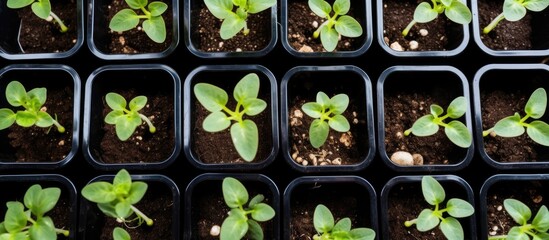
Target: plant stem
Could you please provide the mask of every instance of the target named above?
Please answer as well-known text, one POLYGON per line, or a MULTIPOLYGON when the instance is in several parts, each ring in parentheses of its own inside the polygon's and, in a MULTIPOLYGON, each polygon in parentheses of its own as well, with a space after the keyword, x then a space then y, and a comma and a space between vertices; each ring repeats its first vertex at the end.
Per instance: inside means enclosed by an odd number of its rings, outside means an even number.
POLYGON ((156 128, 155 127, 152 123, 148 117, 142 114, 139 114, 140 118, 144 121, 146 122, 149 127, 149 129, 150 133, 154 133, 156 132, 156 128))
POLYGON ((54 12, 50 12, 50 17, 51 15, 54 19, 59 25, 61 29, 60 31, 63 33, 68 31, 68 28, 63 22, 54 12))
POLYGON ((402 34, 404 37, 407 36, 410 30, 417 22, 414 20, 412 20, 408 25, 402 32, 402 34))
POLYGON ((145 221, 148 226, 152 226, 153 224, 153 220, 149 218, 143 213, 138 209, 132 205, 129 207, 140 217, 145 220, 145 221))
POLYGON ((492 236, 488 237, 488 240, 503 240, 507 239, 507 236, 505 235, 500 235, 496 236, 492 236))
POLYGON ((65 128, 61 125, 60 124, 60 123, 55 120, 53 120, 53 123, 57 128, 60 133, 64 133, 65 132, 65 128))
POLYGON ((60 229, 55 228, 55 232, 58 234, 62 234, 67 237, 69 236, 70 232, 68 230, 60 229))
POLYGON ((502 13, 496 17, 490 24, 483 29, 483 33, 486 34, 487 34, 494 29, 499 22, 505 18, 503 13, 502 13))
POLYGON ((483 137, 485 137, 491 133, 492 131, 493 133, 493 128, 490 128, 490 129, 483 131, 483 137))

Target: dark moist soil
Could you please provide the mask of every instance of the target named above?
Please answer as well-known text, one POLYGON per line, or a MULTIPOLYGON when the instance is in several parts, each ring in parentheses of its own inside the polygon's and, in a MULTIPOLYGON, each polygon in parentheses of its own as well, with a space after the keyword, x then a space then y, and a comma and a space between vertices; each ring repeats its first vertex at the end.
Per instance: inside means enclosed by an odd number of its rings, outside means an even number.
POLYGON ((59 25, 54 21, 48 22, 36 16, 32 11, 30 6, 18 10, 18 14, 22 21, 22 26, 19 41, 24 52, 25 53, 56 53, 65 52, 73 48, 77 41, 77 9, 75 0, 51 0, 52 12, 59 16, 59 17, 69 29, 66 33, 61 33, 59 25))
POLYGON ((21 127, 15 124, 10 127, 8 135, 9 143, 14 150, 16 162, 55 162, 63 160, 72 150, 73 109, 74 95, 72 86, 62 89, 52 88, 48 88, 46 104, 43 104, 49 114, 53 117, 57 116, 57 121, 66 129, 64 133, 59 133, 56 127, 48 128, 42 128, 34 126, 27 128, 21 127))
POLYGON ((385 145, 387 154, 390 158, 395 151, 405 151, 413 154, 417 153, 423 157, 424 165, 428 165, 455 164, 463 160, 464 156, 463 149, 452 143, 446 136, 442 126, 436 134, 424 137, 418 137, 411 134, 408 136, 404 136, 404 131, 412 127, 414 122, 421 117, 430 113, 430 104, 437 104, 446 109, 451 100, 449 96, 445 95, 434 96, 420 91, 408 94, 386 94, 384 98, 385 138, 385 145), (442 99, 438 97, 446 97, 448 99, 442 99))
POLYGON ((447 19, 444 14, 440 14, 435 20, 427 23, 416 23, 411 29, 406 37, 402 37, 402 32, 413 19, 415 9, 419 3, 424 2, 423 0, 383 0, 383 30, 384 42, 389 46, 396 42, 401 46, 403 51, 443 51, 455 49, 463 39, 463 29, 462 25, 457 24, 447 19), (418 45, 417 49, 410 49, 410 41, 416 41, 418 45), (421 29, 427 30, 427 35, 423 37, 420 33, 421 29))
MULTIPOLYGON (((151 40, 144 31, 136 29, 129 30, 121 33, 111 31, 108 27, 109 22, 115 14, 121 10, 129 7, 124 0, 113 0, 111 4, 104 6, 104 12, 108 14, 106 17, 107 20, 105 28, 108 32, 108 36, 110 36, 111 40, 108 48, 112 53, 119 54, 155 53, 164 51, 171 45, 173 32, 172 33, 173 25, 172 8, 170 0, 157 0, 165 3, 168 5, 168 9, 162 14, 166 27, 166 40, 162 43, 157 43, 151 40)), ((143 21, 141 21, 137 28, 140 28, 143 21)), ((143 14, 139 11, 137 11, 138 14, 143 14)))
POLYGON ((221 26, 222 21, 211 14, 204 3, 201 0, 199 5, 191 11, 191 22, 196 24, 191 25, 191 37, 195 48, 201 51, 208 52, 240 52, 259 51, 267 47, 272 38, 271 33, 271 9, 269 8, 256 14, 248 14, 247 26, 250 31, 248 35, 245 35, 240 32, 231 39, 223 40, 220 36, 219 30, 221 26))
MULTIPOLYGON (((175 147, 174 126, 173 118, 174 114, 174 109, 173 102, 167 97, 159 93, 146 96, 148 99, 147 105, 139 112, 150 118, 152 123, 156 128, 156 133, 150 133, 148 126, 144 121, 136 130, 128 140, 122 142, 116 135, 115 125, 103 124, 103 129, 105 133, 100 144, 101 152, 97 154, 101 156, 101 160, 106 163, 153 163, 166 160, 172 154, 175 147)), ((128 101, 139 95, 141 95, 131 88, 130 90, 116 91, 128 101)), ((104 101, 103 118, 111 111, 110 107, 104 101)))
MULTIPOLYGON (((496 161, 501 162, 538 162, 536 161, 547 159, 548 155, 546 148, 530 139, 526 133, 518 137, 506 138, 498 136, 494 137, 490 136, 484 137, 484 147, 487 154, 496 161)), ((483 130, 487 130, 495 125, 496 122, 505 117, 514 115, 516 112, 525 117, 524 108, 532 92, 527 92, 520 90, 510 92, 506 92, 497 90, 488 92, 482 90, 480 96, 482 109, 482 126, 483 130)))
MULTIPOLYGON (((313 34, 316 29, 313 24, 315 21, 319 26, 326 20, 318 16, 311 11, 306 1, 288 1, 288 34, 287 38, 290 46, 300 52, 325 52, 320 40, 320 38, 313 38, 313 34)), ((352 51, 360 48, 364 40, 365 32, 365 26, 362 26, 364 31, 363 36, 356 38, 341 37, 336 48, 336 51, 352 51)), ((354 17, 358 22, 363 22, 362 18, 352 5, 347 15, 354 17)), ((333 4, 333 1, 329 0, 328 3, 333 4)))
POLYGON ((302 99, 299 95, 293 101, 294 103, 289 112, 290 126, 290 139, 291 153, 292 157, 297 163, 305 166, 309 165, 313 166, 324 165, 354 165, 363 161, 363 150, 357 142, 357 138, 363 138, 357 130, 367 128, 366 119, 358 119, 358 113, 360 111, 352 99, 347 109, 343 114, 349 122, 351 126, 351 130, 343 133, 330 129, 327 141, 319 148, 315 148, 310 144, 309 133, 309 127, 314 119, 306 115, 301 108, 306 102, 314 101, 314 99, 302 99))
POLYGON ((518 21, 512 22, 505 20, 500 21, 496 27, 487 35, 482 33, 483 29, 502 12, 502 1, 489 0, 477 1, 478 6, 481 41, 489 48, 495 50, 527 50, 532 49, 531 37, 532 33, 531 23, 532 19, 532 14, 528 11, 525 17, 518 21))

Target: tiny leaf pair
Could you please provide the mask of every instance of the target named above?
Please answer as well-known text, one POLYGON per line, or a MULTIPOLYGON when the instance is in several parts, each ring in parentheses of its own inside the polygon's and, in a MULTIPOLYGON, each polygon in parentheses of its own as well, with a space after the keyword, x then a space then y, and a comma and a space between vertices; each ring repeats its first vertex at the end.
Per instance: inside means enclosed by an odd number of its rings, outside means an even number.
POLYGON ((253 160, 256 156, 259 143, 259 137, 257 125, 251 119, 243 119, 244 115, 253 116, 260 114, 267 107, 267 103, 263 100, 258 98, 260 83, 258 75, 254 73, 250 73, 241 79, 236 85, 233 92, 233 96, 237 103, 235 110, 231 110, 226 106, 229 98, 225 90, 211 84, 205 83, 199 83, 194 86, 194 94, 202 106, 211 112, 203 122, 202 126, 205 131, 212 132, 217 132, 225 130, 230 126, 230 134, 234 145, 238 153, 244 160, 249 162, 253 160))
POLYGON ((496 17, 490 24, 483 29, 483 33, 487 34, 493 30, 501 20, 505 19, 512 22, 521 20, 526 14, 528 10, 535 12, 541 12, 549 6, 549 0, 505 0, 503 4, 503 12, 496 17))
POLYGON ((237 179, 230 177, 223 178, 222 189, 224 200, 227 206, 231 208, 229 215, 223 222, 221 227, 220 238, 222 240, 239 240, 247 235, 248 239, 261 240, 264 238, 263 231, 258 222, 264 222, 270 220, 275 216, 275 212, 273 208, 264 202, 264 195, 259 194, 254 197, 248 202, 249 198, 248 192, 244 185, 237 179))
POLYGON ((505 137, 516 137, 526 133, 531 139, 540 144, 545 146, 549 146, 549 124, 546 123, 540 120, 535 120, 529 123, 525 122, 530 118, 539 119, 544 115, 547 105, 547 95, 545 89, 541 88, 537 88, 531 95, 524 109, 526 115, 522 118, 519 113, 515 113, 514 115, 506 117, 500 120, 490 129, 483 131, 483 136, 487 136, 492 132, 498 136, 505 137))
POLYGON ((343 218, 336 222, 334 221, 334 217, 330 210, 323 204, 320 204, 316 206, 313 217, 313 222, 315 229, 318 233, 313 236, 313 240, 338 240, 342 239, 353 240, 371 240, 375 239, 376 234, 372 229, 368 228, 351 228, 351 220, 347 217, 343 218))
POLYGON ((106 115, 104 121, 108 124, 116 125, 115 126, 117 137, 122 141, 127 140, 135 131, 137 127, 145 121, 149 127, 150 133, 155 133, 156 129, 149 118, 138 112, 146 106, 147 102, 147 97, 143 96, 138 96, 132 99, 128 104, 124 97, 117 93, 111 92, 106 95, 106 101, 108 106, 113 110, 106 115), (125 108, 129 106, 129 109, 125 108))
POLYGON ((310 102, 306 103, 302 106, 302 110, 309 116, 316 119, 311 124, 309 131, 309 136, 312 147, 318 148, 324 144, 329 134, 329 129, 331 128, 339 132, 346 132, 350 130, 350 125, 347 119, 342 115, 347 108, 349 103, 349 97, 345 94, 338 94, 330 98, 323 92, 321 91, 317 93, 316 102, 310 102))
POLYGON ((7 85, 5 93, 8 103, 14 107, 23 107, 25 110, 18 110, 15 112, 8 108, 4 108, 0 109, 0 130, 6 129, 15 123, 22 127, 30 127, 35 125, 39 127, 50 127, 54 124, 60 133, 65 132, 65 128, 47 113, 43 107, 47 99, 47 88, 34 88, 27 92, 24 86, 19 81, 12 81, 7 85))
POLYGON ((245 35, 249 34, 250 31, 247 27, 247 19, 249 14, 255 14, 265 10, 275 5, 277 0, 204 0, 205 3, 209 11, 217 18, 223 20, 220 30, 220 37, 225 40, 232 38, 241 31, 245 35), (233 10, 236 5, 236 9, 234 12, 233 10))
POLYGON ((142 28, 150 39, 157 43, 163 43, 166 38, 166 27, 162 14, 168 9, 168 5, 160 1, 155 1, 148 4, 148 0, 125 0, 128 5, 131 9, 124 9, 115 14, 109 23, 109 27, 112 31, 123 32, 137 27, 141 19, 145 19, 142 24, 142 28), (140 10, 144 15, 139 15, 135 10, 140 10))
POLYGON ((444 120, 448 118, 457 119, 463 116, 467 109, 467 102, 464 96, 460 96, 453 100, 448 107, 446 115, 441 116, 445 110, 440 106, 433 103, 430 107, 430 114, 424 116, 415 121, 412 127, 404 132, 404 135, 407 136, 411 133, 417 136, 429 136, 438 132, 440 126, 444 127, 446 136, 455 144, 460 147, 465 148, 469 147, 472 143, 472 137, 465 124, 464 124, 458 120, 453 120, 449 123, 445 123, 444 120))
POLYGON ((40 18, 49 21, 53 18, 58 24, 62 33, 67 32, 68 28, 63 22, 55 13, 51 11, 51 5, 50 0, 7 0, 7 4, 8 8, 17 9, 26 7, 30 5, 33 13, 40 18))
POLYGON ((541 206, 531 223, 527 222, 532 218, 532 212, 528 206, 520 201, 515 199, 510 198, 504 200, 504 208, 519 226, 515 226, 511 227, 506 236, 492 236, 488 237, 489 240, 504 239, 512 239, 529 240, 530 238, 535 239, 549 239, 549 233, 546 232, 549 230, 549 211, 545 205, 541 206))
POLYGON ((464 232, 460 222, 455 218, 462 218, 471 216, 474 212, 474 207, 467 201, 457 198, 448 199, 444 209, 441 204, 445 201, 446 196, 445 191, 441 184, 436 179, 431 176, 423 176, 421 182, 422 192, 426 202, 435 207, 434 210, 429 208, 422 210, 417 218, 412 220, 406 221, 404 224, 407 228, 415 224, 418 231, 425 232, 431 230, 437 226, 438 226, 447 239, 456 240, 464 239, 464 232), (448 213, 449 216, 444 217, 444 213, 448 213))
POLYGON ((467 24, 471 22, 472 18, 471 12, 468 7, 464 3, 459 0, 431 0, 433 6, 427 2, 423 2, 418 5, 415 9, 413 19, 408 25, 402 32, 402 36, 407 36, 411 28, 417 23, 426 23, 431 21, 437 18, 439 14, 445 13, 445 16, 452 21, 459 24, 467 24))
POLYGON ((326 19, 313 34, 314 39, 320 36, 323 47, 329 52, 335 51, 340 35, 347 37, 358 37, 362 35, 363 31, 359 22, 352 17, 347 15, 350 9, 350 0, 336 0, 333 5, 333 9, 329 3, 324 0, 309 0, 308 3, 310 9, 318 16, 326 19), (332 9, 334 13, 331 17, 332 9))

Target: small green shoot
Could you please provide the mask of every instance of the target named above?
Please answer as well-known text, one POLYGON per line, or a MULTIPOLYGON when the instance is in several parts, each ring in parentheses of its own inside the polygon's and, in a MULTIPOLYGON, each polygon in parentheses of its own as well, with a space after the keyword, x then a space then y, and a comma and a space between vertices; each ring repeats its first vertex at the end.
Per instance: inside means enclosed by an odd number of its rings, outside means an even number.
POLYGON ((349 102, 349 97, 345 94, 338 94, 330 98, 323 91, 318 91, 316 98, 316 102, 310 102, 306 103, 302 106, 302 110, 309 116, 316 119, 311 124, 309 131, 309 136, 312 147, 319 148, 324 144, 329 134, 329 129, 331 128, 339 132, 346 132, 350 130, 350 125, 347 119, 342 114, 347 109, 349 102))
POLYGON ((124 229, 119 227, 115 227, 115 229, 113 231, 113 239, 116 240, 131 240, 131 238, 128 232, 124 229))
POLYGON ((407 36, 412 27, 417 23, 426 23, 431 21, 437 18, 439 14, 445 13, 446 17, 452 21, 459 24, 469 24, 472 19, 472 15, 470 9, 464 3, 459 0, 431 0, 432 5, 427 2, 423 2, 419 4, 416 8, 414 12, 413 19, 408 25, 402 32, 403 37, 407 36))
POLYGON ((549 124, 546 123, 540 120, 535 120, 529 123, 525 122, 530 118, 539 119, 544 115, 547 105, 547 95, 545 89, 541 88, 537 88, 531 95, 524 109, 526 115, 522 119, 518 112, 511 116, 506 117, 500 120, 490 129, 483 131, 483 136, 494 135, 504 137, 516 137, 526 133, 531 139, 540 144, 545 146, 549 146, 549 124))
POLYGON ((14 107, 23 107, 25 110, 18 110, 15 112, 8 108, 4 108, 0 109, 0 130, 6 129, 15 123, 22 127, 30 127, 34 125, 39 127, 48 128, 55 124, 59 133, 65 133, 65 128, 55 119, 51 117, 51 115, 46 112, 46 109, 43 105, 45 104, 47 97, 47 88, 34 88, 27 92, 24 86, 19 81, 12 81, 7 85, 5 93, 8 103, 14 107))
POLYGON ((115 125, 117 137, 122 141, 127 140, 135 131, 137 127, 145 121, 149 127, 150 133, 155 133, 156 129, 148 117, 138 112, 145 107, 147 103, 147 97, 143 96, 138 96, 132 99, 128 105, 125 98, 117 93, 111 92, 106 95, 107 105, 113 110, 107 114, 104 119, 105 123, 115 125), (127 104, 129 109, 126 108, 127 104))
POLYGON ((309 0, 308 3, 310 9, 318 16, 326 19, 317 29, 313 34, 313 36, 316 40, 320 35, 322 46, 329 52, 334 51, 341 35, 347 37, 358 37, 362 35, 363 31, 359 22, 351 16, 346 15, 350 8, 350 0, 336 0, 333 4, 333 8, 326 0, 309 0), (330 16, 333 10, 333 16, 330 16))
POLYGON ((549 239, 549 233, 546 232, 549 230, 549 211, 545 205, 541 206, 531 223, 527 223, 532 218, 532 213, 529 207, 520 201, 515 199, 510 198, 504 200, 504 208, 519 226, 512 226, 506 235, 494 236, 489 236, 487 240, 503 240, 508 239, 512 240, 514 239, 527 240, 532 239, 536 240, 549 239))
POLYGON ((483 33, 486 34, 490 33, 498 24, 500 22, 504 19, 512 22, 521 20, 526 14, 528 10, 535 12, 540 12, 549 6, 549 0, 505 0, 503 4, 503 12, 496 17, 490 24, 483 29, 483 33))
POLYGON ((429 136, 438 132, 440 126, 444 127, 446 136, 456 145, 463 148, 468 148, 472 143, 472 137, 465 124, 458 120, 456 120, 464 115, 467 109, 467 101, 465 97, 461 96, 454 99, 450 104, 445 115, 441 116, 445 110, 440 106, 433 103, 430 107, 430 114, 424 116, 416 120, 411 128, 405 131, 403 135, 407 136, 411 133, 417 136, 429 136), (456 119, 448 123, 444 122, 447 118, 456 119))
POLYGON ((150 39, 157 43, 163 43, 166 38, 166 27, 162 14, 168 9, 168 5, 160 1, 154 1, 148 4, 148 0, 125 0, 129 7, 120 11, 114 15, 109 24, 109 28, 113 31, 118 32, 122 32, 136 28, 139 24, 141 19, 145 19, 142 24, 143 31, 145 32, 150 39), (143 13, 140 15, 134 10, 139 10, 143 13))
POLYGON ((247 26, 247 19, 249 14, 255 14, 265 10, 275 5, 277 1, 275 0, 204 0, 205 3, 209 11, 218 19, 222 20, 222 24, 220 28, 220 37, 225 40, 232 38, 241 31, 244 35, 248 35, 250 31, 247 26))
POLYGON ((0 225, 0 239, 5 240, 11 239, 18 240, 53 240, 57 239, 57 235, 61 234, 68 238, 70 231, 56 228, 53 221, 46 213, 53 209, 56 205, 61 194, 61 190, 56 187, 43 188, 38 184, 33 184, 26 192, 23 199, 23 203, 16 201, 11 201, 6 203, 7 209, 4 220, 0 225))
POLYGON ((349 240, 374 240, 376 235, 375 231, 369 228, 351 228, 351 222, 350 218, 346 217, 336 222, 335 223, 334 218, 330 210, 323 204, 318 204, 315 209, 313 219, 314 227, 318 233, 313 236, 313 240, 340 240, 344 239, 349 240))
POLYGON ((51 9, 51 5, 50 0, 7 0, 7 4, 8 8, 14 9, 18 9, 26 7, 30 5, 33 13, 40 18, 50 22, 53 20, 58 24, 60 28, 60 32, 64 33, 68 31, 68 28, 63 22, 51 9))
POLYGON ((204 130, 210 132, 217 132, 225 130, 230 126, 230 134, 234 145, 238 153, 244 160, 249 162, 253 160, 257 153, 259 142, 259 138, 258 129, 255 123, 249 119, 244 119, 244 115, 253 116, 260 114, 267 107, 267 103, 263 100, 258 98, 260 83, 258 75, 254 73, 250 73, 241 79, 236 85, 233 92, 233 96, 237 103, 235 110, 231 110, 226 106, 228 102, 228 94, 222 89, 209 83, 199 83, 194 86, 194 94, 202 106, 212 113, 207 116, 202 125, 204 130))
POLYGON ((247 235, 247 239, 260 240, 264 239, 263 231, 258 222, 263 222, 271 220, 275 216, 275 212, 273 208, 264 202, 264 195, 259 194, 254 197, 248 202, 249 198, 248 192, 244 185, 237 179, 230 177, 223 178, 222 189, 224 200, 227 206, 231 208, 228 216, 223 222, 221 227, 220 238, 222 240, 239 240, 247 235))
POLYGON ((421 182, 422 192, 425 199, 430 205, 434 206, 434 210, 429 208, 422 210, 418 217, 416 219, 405 221, 404 226, 409 227, 415 224, 418 231, 423 232, 429 231, 438 226, 446 238, 452 240, 457 240, 464 239, 464 232, 460 222, 455 218, 462 218, 471 216, 474 212, 474 207, 467 201, 457 198, 449 199, 446 203, 446 207, 442 208, 442 204, 446 197, 444 189, 440 183, 431 176, 423 176, 421 182), (448 213, 449 216, 444 217, 444 213, 448 213))

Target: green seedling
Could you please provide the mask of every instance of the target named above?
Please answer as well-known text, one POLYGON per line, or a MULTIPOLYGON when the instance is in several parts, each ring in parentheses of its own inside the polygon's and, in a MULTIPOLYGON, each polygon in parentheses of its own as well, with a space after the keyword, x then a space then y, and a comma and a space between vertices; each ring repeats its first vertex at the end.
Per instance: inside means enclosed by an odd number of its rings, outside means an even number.
POLYGON ((417 136, 429 136, 438 132, 440 126, 444 127, 446 136, 456 145, 463 148, 468 148, 472 143, 472 137, 465 124, 458 120, 456 120, 464 115, 467 109, 467 101, 465 97, 461 96, 453 100, 448 107, 446 115, 441 116, 445 110, 440 106, 433 103, 430 107, 430 114, 423 116, 415 121, 412 127, 404 132, 404 135, 407 136, 411 133, 417 136), (447 118, 455 119, 448 123, 444 122, 447 118))
POLYGON ((194 86, 194 94, 202 106, 211 112, 203 122, 202 126, 205 131, 212 132, 218 132, 227 129, 230 125, 230 134, 234 145, 238 153, 244 160, 249 162, 253 160, 256 156, 259 143, 258 129, 254 121, 248 119, 244 119, 244 115, 253 116, 259 114, 267 107, 267 103, 263 100, 258 98, 260 83, 258 75, 254 73, 250 73, 241 79, 236 85, 233 92, 233 96, 237 103, 235 110, 231 110, 226 106, 228 102, 228 94, 222 89, 209 83, 199 83, 194 86))
POLYGON ((108 124, 115 125, 117 137, 122 141, 127 140, 135 131, 138 126, 144 121, 147 123, 150 133, 155 133, 156 129, 148 117, 138 112, 145 107, 147 103, 147 97, 143 96, 138 96, 132 99, 128 104, 125 98, 119 94, 112 92, 106 95, 106 99, 107 105, 113 110, 105 116, 104 121, 108 124), (129 109, 125 108, 128 106, 129 109))
POLYGON ((547 104, 547 95, 545 89, 541 88, 537 88, 532 94, 527 102, 524 110, 526 114, 522 119, 518 112, 511 116, 506 117, 500 120, 490 129, 483 131, 483 136, 492 135, 504 137, 516 137, 526 133, 531 139, 540 144, 545 146, 549 146, 549 125, 541 120, 535 120, 529 123, 526 122, 529 118, 538 119, 544 115, 547 104))
POLYGON ((332 6, 324 0, 309 0, 308 3, 310 9, 317 15, 322 18, 326 19, 317 29, 313 34, 314 39, 320 36, 321 42, 326 51, 330 52, 334 51, 337 46, 340 36, 351 37, 358 37, 362 35, 363 31, 359 22, 351 16, 346 15, 350 8, 350 0, 336 0, 332 6), (333 10, 333 16, 330 16, 333 10))
POLYGON ((262 194, 259 194, 254 197, 248 202, 249 198, 248 191, 242 183, 236 179, 231 177, 227 177, 223 179, 222 186, 222 190, 225 203, 231 209, 228 216, 224 220, 221 227, 220 238, 222 240, 241 240, 245 235, 249 239, 256 240, 260 240, 264 239, 263 231, 258 222, 263 222, 271 220, 275 216, 275 212, 273 208, 267 204, 263 202, 265 198, 262 194))
POLYGON ((249 14, 255 14, 265 10, 275 5, 277 0, 204 0, 205 3, 209 11, 218 19, 222 20, 222 24, 220 28, 220 37, 225 40, 232 38, 241 31, 244 35, 248 35, 250 31, 247 26, 247 19, 249 14))
POLYGON ((500 22, 504 19, 512 22, 521 20, 526 14, 528 10, 535 12, 541 12, 549 6, 549 0, 505 0, 503 4, 503 12, 496 17, 490 24, 483 29, 483 33, 487 34, 493 30, 498 24, 500 22))
POLYGON ((323 204, 318 204, 315 209, 313 219, 314 227, 318 233, 313 236, 313 240, 340 240, 344 239, 349 240, 371 240, 375 239, 376 234, 372 229, 368 228, 351 228, 351 222, 350 218, 346 217, 335 222, 332 214, 330 210, 323 204))
POLYGON ((446 17, 452 21, 459 24, 469 24, 472 19, 472 15, 470 9, 464 3, 459 0, 431 0, 432 5, 427 2, 423 2, 419 4, 416 8, 414 12, 413 19, 408 25, 402 32, 402 36, 407 36, 411 28, 417 23, 426 23, 431 21, 437 18, 439 14, 445 13, 446 17))
POLYGON ((47 97, 47 88, 34 88, 27 92, 24 86, 19 81, 12 81, 7 85, 5 93, 8 103, 14 107, 23 107, 25 110, 18 110, 15 112, 8 108, 4 108, 0 109, 0 130, 5 129, 11 126, 15 123, 22 127, 30 127, 35 125, 39 127, 49 128, 55 125, 59 133, 64 133, 65 129, 59 122, 46 112, 46 109, 43 105, 45 104, 47 97))
POLYGON ((125 0, 129 7, 120 11, 114 15, 109 24, 109 28, 113 31, 118 32, 122 32, 136 28, 139 24, 141 19, 145 19, 142 23, 143 30, 151 40, 157 43, 163 43, 166 38, 166 27, 162 14, 168 9, 168 5, 159 1, 154 1, 148 4, 148 0, 125 0), (143 13, 139 15, 135 10, 139 10, 143 13))
POLYGON ((462 218, 471 216, 474 212, 474 207, 467 201, 458 198, 454 198, 447 200, 445 209, 441 205, 444 201, 446 197, 444 189, 440 183, 431 176, 423 176, 421 182, 422 192, 425 199, 430 205, 434 206, 434 210, 429 208, 422 210, 416 219, 405 221, 404 226, 409 227, 415 224, 418 231, 424 232, 429 231, 438 226, 446 238, 452 240, 457 240, 464 239, 464 232, 460 222, 455 218, 462 218), (444 216, 446 212, 450 216, 444 216))
POLYGON ((302 106, 302 110, 309 116, 316 119, 311 124, 309 131, 309 136, 312 147, 318 148, 324 144, 329 134, 330 127, 331 128, 339 132, 346 132, 350 130, 350 125, 347 119, 342 114, 347 109, 349 102, 349 97, 345 94, 338 94, 330 98, 323 92, 321 91, 317 93, 316 102, 310 102, 306 103, 302 106))
MULTIPOLYGON (((82 190, 82 196, 88 200, 97 204, 98 208, 107 216, 115 218, 117 222, 122 223, 129 228, 135 228, 141 226, 144 222, 148 226, 153 226, 153 220, 148 217, 135 206, 144 196, 148 187, 147 183, 139 181, 132 181, 131 177, 127 170, 121 169, 115 176, 112 183, 104 181, 98 181, 87 184, 82 190)), ((113 236, 115 236, 115 240, 130 239, 123 237, 127 235, 122 228, 113 231, 113 236)))
POLYGON ((58 24, 60 28, 60 32, 64 33, 68 31, 68 28, 63 22, 51 9, 51 5, 50 0, 7 0, 7 7, 13 9, 18 9, 26 7, 31 6, 32 11, 36 16, 49 22, 53 20, 58 24))
POLYGON ((504 240, 508 239, 513 240, 513 239, 526 240, 532 239, 536 240, 549 239, 549 233, 546 232, 549 230, 549 211, 545 205, 541 206, 531 223, 527 223, 532 218, 532 213, 529 207, 520 201, 515 199, 504 199, 504 208, 519 226, 515 226, 511 227, 507 234, 508 235, 492 236, 488 237, 489 240, 504 240))
POLYGON ((5 240, 53 240, 57 239, 57 235, 61 234, 68 238, 70 231, 56 228, 52 219, 45 214, 55 207, 59 199, 61 192, 60 188, 55 187, 43 188, 38 183, 28 188, 24 196, 23 203, 16 201, 11 201, 6 203, 7 209, 4 220, 0 225, 0 239, 5 240))

